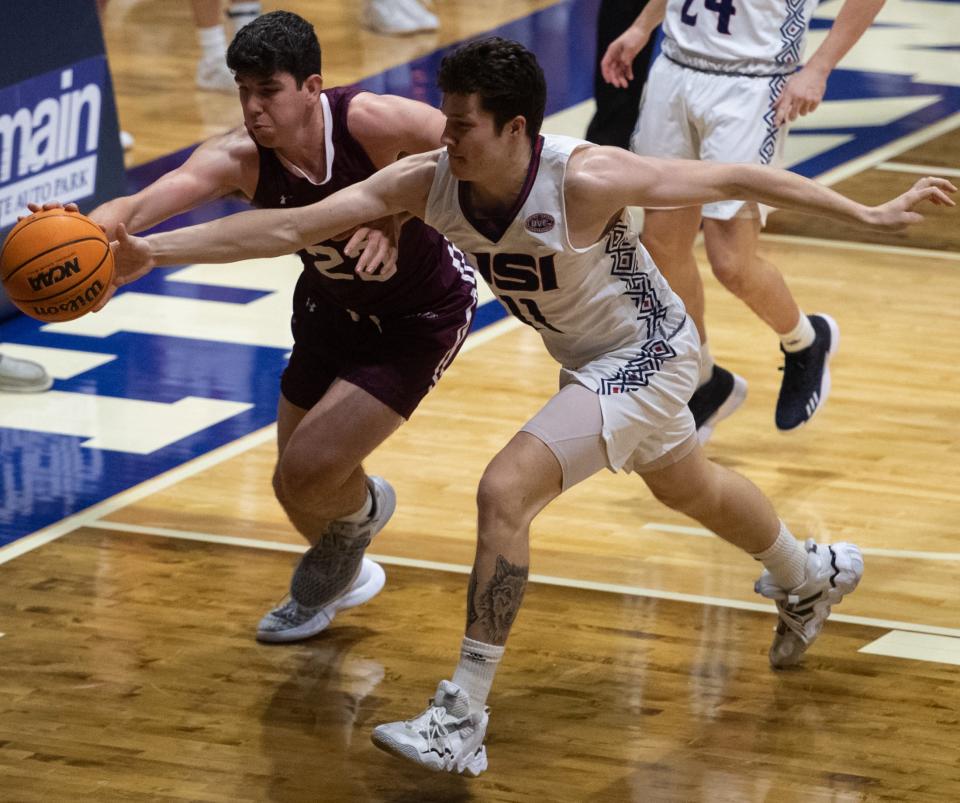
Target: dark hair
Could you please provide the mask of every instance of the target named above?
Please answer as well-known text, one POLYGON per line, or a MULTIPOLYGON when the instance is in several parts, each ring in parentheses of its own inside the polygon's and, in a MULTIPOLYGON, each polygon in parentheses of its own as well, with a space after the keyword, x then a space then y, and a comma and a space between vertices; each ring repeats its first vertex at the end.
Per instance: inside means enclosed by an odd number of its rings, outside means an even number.
POLYGON ((518 115, 526 118, 526 130, 531 143, 535 142, 543 121, 546 98, 546 84, 543 72, 534 55, 519 43, 497 37, 492 37, 466 44, 442 59, 437 84, 445 94, 479 94, 481 108, 492 113, 498 132, 502 130, 505 124, 518 115))
POLYGON ((249 75, 259 78, 267 78, 277 72, 288 72, 294 77, 299 89, 308 76, 321 73, 321 54, 320 45, 312 24, 295 13, 283 11, 273 11, 256 18, 237 32, 227 51, 227 66, 236 73, 249 75))

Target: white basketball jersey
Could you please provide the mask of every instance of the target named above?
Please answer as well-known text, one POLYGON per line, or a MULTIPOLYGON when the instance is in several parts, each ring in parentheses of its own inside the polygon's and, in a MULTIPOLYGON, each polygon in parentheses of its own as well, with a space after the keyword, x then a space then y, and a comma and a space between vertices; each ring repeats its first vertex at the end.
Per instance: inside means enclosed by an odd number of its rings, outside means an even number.
POLYGON ((427 204, 425 221, 467 252, 498 299, 516 317, 539 332, 551 356, 601 393, 619 393, 628 388, 630 371, 655 371, 674 354, 670 342, 684 325, 686 311, 628 225, 626 213, 598 243, 586 248, 574 248, 569 242, 563 187, 568 159, 575 149, 590 143, 567 137, 549 135, 538 138, 521 195, 505 220, 480 220, 471 211, 468 188, 451 174, 446 150, 440 156, 427 204))
POLYGON ((806 34, 818 0, 668 0, 663 26, 664 36, 662 51, 670 59, 697 69, 731 72, 753 75, 770 75, 793 72, 800 64, 805 46, 806 34))

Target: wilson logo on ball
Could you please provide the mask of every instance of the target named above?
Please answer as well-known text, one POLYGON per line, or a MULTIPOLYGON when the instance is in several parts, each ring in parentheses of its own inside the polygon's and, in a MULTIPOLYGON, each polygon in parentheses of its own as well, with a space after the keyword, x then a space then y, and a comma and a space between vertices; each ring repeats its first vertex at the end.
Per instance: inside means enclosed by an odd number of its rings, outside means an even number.
POLYGON ((104 288, 102 284, 98 279, 82 293, 67 301, 61 302, 55 306, 34 306, 32 312, 37 316, 43 317, 68 313, 83 312, 98 299, 104 288))

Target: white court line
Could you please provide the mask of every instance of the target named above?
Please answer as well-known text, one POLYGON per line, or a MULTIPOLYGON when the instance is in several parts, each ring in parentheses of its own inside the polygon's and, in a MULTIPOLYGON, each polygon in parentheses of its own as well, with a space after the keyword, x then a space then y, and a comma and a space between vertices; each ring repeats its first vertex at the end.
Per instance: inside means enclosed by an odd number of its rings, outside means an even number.
MULTIPOLYGON (((869 556, 905 558, 938 561, 960 561, 960 553, 950 552, 938 552, 867 547, 860 547, 862 554, 869 556)), ((653 522, 642 525, 641 529, 672 534, 677 534, 700 537, 717 537, 714 533, 704 528, 674 525, 662 523, 653 522)))
POLYGON ((640 529, 651 530, 661 532, 687 535, 691 536, 712 538, 716 537, 714 533, 704 528, 691 526, 686 526, 656 523, 644 524, 640 529))
MULTIPOLYGON (((529 581, 541 584, 648 598, 660 599, 773 614, 775 610, 772 603, 750 602, 725 598, 680 593, 629 585, 598 582, 536 574, 529 574, 529 581)), ((176 538, 185 540, 244 547, 262 550, 303 553, 307 547, 257 539, 248 539, 195 532, 103 521, 89 524, 90 528, 176 538)), ((886 629, 955 637, 960 638, 960 629, 832 613, 831 620, 886 629)), ((467 575, 473 570, 471 566, 408 558, 371 554, 367 556, 381 564, 418 568, 467 575)))
POLYGON ((914 133, 893 141, 864 155, 815 177, 820 182, 829 186, 885 162, 901 153, 952 131, 960 125, 960 112, 956 112, 932 125, 914 133))
POLYGON ((93 528, 128 533, 148 535, 232 546, 236 546, 271 551, 277 551, 303 554, 307 548, 305 544, 292 544, 268 540, 219 535, 183 530, 110 521, 98 521, 87 526, 93 528))
MULTIPOLYGON (((762 241, 844 250, 863 251, 877 253, 908 256, 917 258, 940 259, 951 261, 960 261, 960 252, 952 252, 915 247, 891 246, 875 243, 834 240, 793 235, 773 234, 761 233, 760 237, 762 241)), ((702 238, 702 233, 697 236, 702 238)))
MULTIPOLYGON (((260 445, 276 437, 276 424, 274 423, 197 458, 66 518, 57 523, 18 539, 0 549, 0 565, 56 539, 67 533, 84 526, 92 526, 101 518, 260 445)), ((461 351, 466 352, 520 326, 520 322, 510 318, 492 324, 469 336, 461 351)), ((240 539, 244 545, 250 542, 246 539, 240 539)))
POLYGON ((960 177, 960 169, 907 163, 890 162, 886 162, 881 164, 876 165, 876 169, 885 171, 915 174, 926 176, 951 177, 960 177))
POLYGON ((960 639, 929 634, 894 630, 858 650, 862 653, 929 662, 935 662, 960 666, 960 639))

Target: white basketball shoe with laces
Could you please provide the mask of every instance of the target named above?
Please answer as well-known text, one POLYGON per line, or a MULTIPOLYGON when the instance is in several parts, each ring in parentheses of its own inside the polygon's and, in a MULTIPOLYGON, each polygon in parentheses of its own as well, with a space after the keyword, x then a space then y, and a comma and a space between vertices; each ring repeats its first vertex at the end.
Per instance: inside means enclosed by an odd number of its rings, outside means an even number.
POLYGON ((195 76, 196 86, 202 90, 232 93, 237 91, 237 86, 233 74, 229 69, 226 64, 224 55, 210 57, 203 57, 198 61, 195 76))
POLYGON ((831 611, 831 606, 840 603, 844 596, 853 592, 862 577, 864 565, 861 551, 856 545, 843 542, 831 545, 817 544, 809 538, 804 545, 808 554, 805 581, 791 590, 780 588, 766 570, 755 584, 756 593, 776 601, 779 618, 769 656, 771 666, 778 669, 796 665, 819 634, 831 611))
POLYGON ((377 33, 388 35, 404 35, 438 30, 439 19, 417 0, 366 0, 361 13, 361 19, 363 26, 377 33))
POLYGON ((385 582, 384 570, 376 563, 364 557, 364 553, 374 536, 382 530, 394 513, 396 506, 396 496, 392 487, 384 478, 373 476, 366 478, 373 498, 373 508, 366 522, 355 523, 339 520, 331 522, 322 538, 303 555, 293 574, 288 598, 262 618, 257 628, 257 639, 266 642, 288 642, 308 638, 321 632, 329 625, 337 611, 364 603, 380 592, 385 582))
POLYGON ((426 710, 414 719, 380 725, 372 731, 372 741, 378 748, 432 771, 443 771, 475 777, 488 768, 484 739, 490 713, 485 707, 483 712, 470 712, 468 694, 449 680, 442 680, 426 710))

